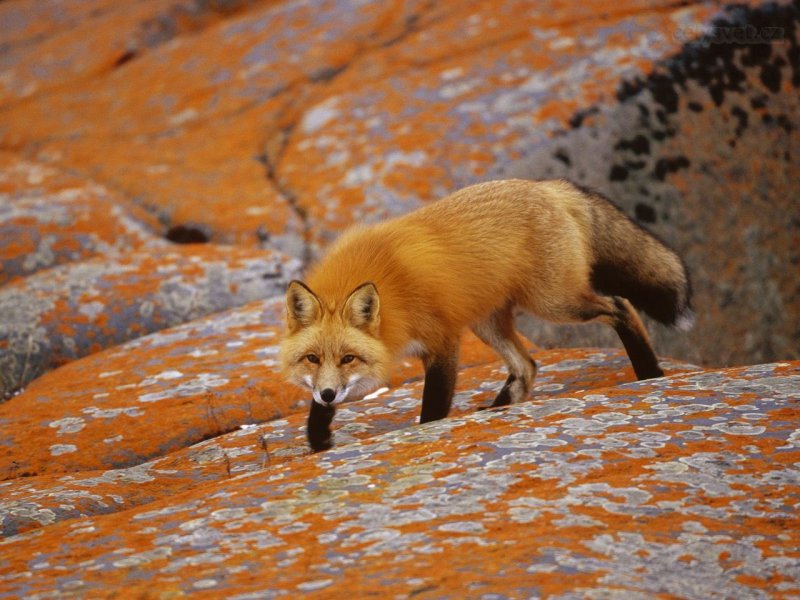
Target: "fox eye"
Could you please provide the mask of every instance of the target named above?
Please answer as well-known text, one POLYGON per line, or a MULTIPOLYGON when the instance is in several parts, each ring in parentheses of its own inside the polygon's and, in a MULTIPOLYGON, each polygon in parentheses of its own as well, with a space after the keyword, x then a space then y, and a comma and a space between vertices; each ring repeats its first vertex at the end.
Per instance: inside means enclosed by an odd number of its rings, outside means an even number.
POLYGON ((342 357, 340 361, 340 364, 347 364, 351 362, 355 359, 355 356, 351 354, 347 354, 342 357))
POLYGON ((305 356, 306 361, 307 360, 313 364, 319 364, 320 360, 318 356, 314 354, 309 354, 305 356))

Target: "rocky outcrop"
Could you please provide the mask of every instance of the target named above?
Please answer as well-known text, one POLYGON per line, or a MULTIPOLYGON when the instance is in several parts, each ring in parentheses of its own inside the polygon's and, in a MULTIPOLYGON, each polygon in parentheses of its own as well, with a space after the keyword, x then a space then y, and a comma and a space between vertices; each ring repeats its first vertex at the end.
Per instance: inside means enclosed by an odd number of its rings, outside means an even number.
POLYGON ((752 598, 797 596, 800 388, 797 185, 800 10, 796 2, 640 2, 597 3, 314 0, 149 0, 133 3, 14 0, 0 3, 0 394, 0 597, 143 597, 194 594, 231 598, 321 597, 621 597, 752 598), (473 336, 463 338, 454 408, 446 420, 418 426, 422 371, 413 360, 399 364, 388 387, 336 410, 331 451, 311 455, 306 438, 307 394, 283 382, 277 364, 285 287, 347 224, 398 215, 466 184, 498 177, 567 177, 604 193, 683 254, 692 274, 698 325, 688 336, 650 325, 667 376, 637 383, 628 360, 609 332, 519 320, 540 370, 530 399, 502 410, 482 410, 505 380, 503 363, 473 336))

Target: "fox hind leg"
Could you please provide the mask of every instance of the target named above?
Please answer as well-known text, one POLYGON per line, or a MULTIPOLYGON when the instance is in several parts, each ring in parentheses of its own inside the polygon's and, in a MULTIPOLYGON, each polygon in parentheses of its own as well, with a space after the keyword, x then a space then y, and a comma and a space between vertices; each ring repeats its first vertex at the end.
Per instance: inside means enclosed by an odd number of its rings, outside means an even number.
POLYGON ((615 330, 623 344, 638 379, 646 379, 664 376, 646 330, 637 312, 627 299, 617 296, 602 296, 592 292, 584 296, 582 305, 575 313, 579 320, 585 321, 596 319, 609 325, 615 330))
POLYGON ((493 313, 483 320, 473 325, 472 330, 478 338, 496 351, 504 360, 507 366, 509 374, 505 383, 496 397, 490 407, 506 406, 527 396, 531 389, 536 375, 537 367, 535 361, 531 359, 513 327, 513 320, 512 307, 508 306, 493 313))

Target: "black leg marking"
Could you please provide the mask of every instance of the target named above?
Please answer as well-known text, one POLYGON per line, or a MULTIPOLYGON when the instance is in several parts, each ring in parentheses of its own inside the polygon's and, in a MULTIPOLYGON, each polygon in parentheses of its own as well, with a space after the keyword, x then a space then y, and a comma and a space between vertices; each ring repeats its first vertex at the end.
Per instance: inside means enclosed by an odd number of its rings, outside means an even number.
POLYGON ((656 356, 648 339, 643 325, 636 315, 631 312, 621 298, 614 296, 614 303, 617 310, 613 326, 623 344, 638 379, 646 379, 660 377, 664 375, 663 371, 660 367, 656 356))
POLYGON ((307 438, 310 446, 313 452, 323 451, 331 448, 333 444, 330 426, 335 413, 335 408, 331 406, 325 407, 312 400, 307 423, 307 438))
POLYGON ((586 321, 598 318, 613 328, 622 342, 638 379, 645 379, 663 376, 663 372, 659 365, 658 360, 652 347, 646 329, 634 307, 629 300, 619 296, 601 296, 594 293, 587 293, 582 298, 581 304, 577 306, 573 314, 581 321, 586 321))
POLYGON ((662 377, 664 374, 652 349, 644 340, 629 329, 625 328, 615 328, 623 344, 628 355, 636 375, 639 380, 653 378, 662 377))
POLYGON ((432 361, 426 368, 421 411, 420 424, 444 418, 448 415, 451 404, 455 386, 456 374, 456 359, 452 358, 432 361))

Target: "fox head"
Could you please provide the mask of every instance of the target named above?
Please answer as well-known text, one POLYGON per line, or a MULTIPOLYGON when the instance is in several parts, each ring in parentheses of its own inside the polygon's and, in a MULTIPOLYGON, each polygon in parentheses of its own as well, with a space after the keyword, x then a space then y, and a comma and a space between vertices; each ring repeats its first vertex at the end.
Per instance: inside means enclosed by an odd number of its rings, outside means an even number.
POLYGON ((368 281, 355 288, 341 305, 327 304, 302 282, 294 280, 289 284, 286 297, 287 319, 287 334, 281 346, 280 356, 284 373, 288 380, 300 386, 308 387, 312 392, 313 400, 323 406, 332 406, 348 398, 359 398, 384 384, 388 378, 389 352, 379 338, 380 312, 380 300, 375 285, 368 281))

